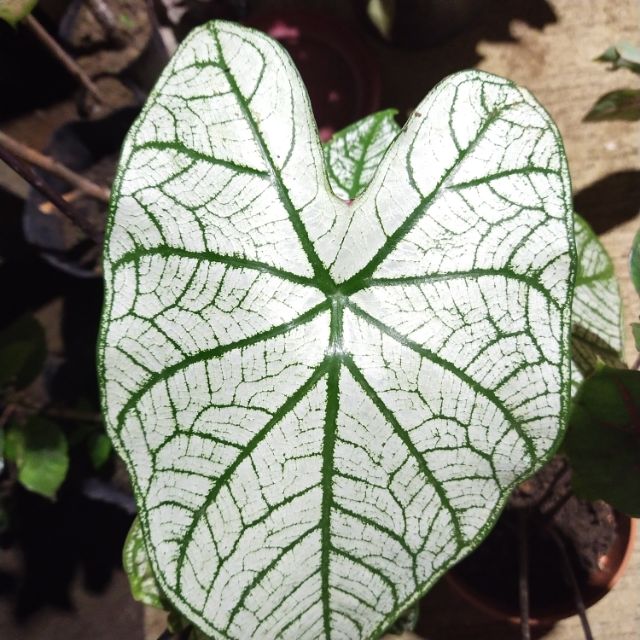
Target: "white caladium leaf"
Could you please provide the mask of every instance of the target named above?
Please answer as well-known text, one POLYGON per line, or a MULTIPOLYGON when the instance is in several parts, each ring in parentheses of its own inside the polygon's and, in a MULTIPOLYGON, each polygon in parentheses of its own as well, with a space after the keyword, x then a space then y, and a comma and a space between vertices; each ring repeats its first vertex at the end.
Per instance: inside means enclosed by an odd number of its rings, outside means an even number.
POLYGON ((323 146, 330 185, 335 195, 346 201, 350 201, 356 198, 370 182, 385 152, 401 130, 394 117, 397 111, 390 109, 370 115, 338 132, 323 146))
POLYGON ((99 352, 104 409, 109 431, 133 478, 147 550, 164 594, 182 612, 213 638, 375 638, 488 532, 513 485, 540 464, 557 445, 566 416, 570 388, 569 331, 574 264, 573 225, 567 164, 555 125, 529 93, 500 78, 472 70, 447 78, 424 100, 378 164, 368 188, 350 204, 332 192, 307 95, 289 56, 266 36, 229 23, 215 22, 196 30, 179 48, 126 140, 114 192, 104 257, 106 297, 99 352))
POLYGON ((575 238, 577 254, 577 267, 573 302, 572 331, 572 385, 575 392, 584 378, 594 374, 598 361, 614 367, 624 367, 623 358, 622 303, 612 261, 597 237, 583 218, 575 215, 575 238))

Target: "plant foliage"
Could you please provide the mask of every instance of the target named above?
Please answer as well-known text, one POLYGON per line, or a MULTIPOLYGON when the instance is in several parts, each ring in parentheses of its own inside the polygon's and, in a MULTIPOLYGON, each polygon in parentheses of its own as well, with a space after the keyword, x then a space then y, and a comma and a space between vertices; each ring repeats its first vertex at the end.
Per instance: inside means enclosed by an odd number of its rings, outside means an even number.
POLYGON ((365 638, 378 636, 454 562, 470 551, 488 531, 513 485, 541 464, 558 444, 568 407, 570 306, 574 272, 573 224, 567 163, 556 128, 531 95, 503 79, 480 72, 464 72, 446 79, 422 102, 391 146, 362 144, 343 172, 334 162, 332 180, 343 187, 342 199, 331 190, 306 91, 288 56, 265 35, 219 21, 198 29, 185 41, 163 75, 126 141, 115 186, 105 252, 106 301, 100 343, 102 394, 109 431, 132 476, 140 510, 141 529, 160 588, 176 608, 214 638, 365 638), (367 180, 367 160, 373 174, 367 188, 349 204, 343 199, 367 180))

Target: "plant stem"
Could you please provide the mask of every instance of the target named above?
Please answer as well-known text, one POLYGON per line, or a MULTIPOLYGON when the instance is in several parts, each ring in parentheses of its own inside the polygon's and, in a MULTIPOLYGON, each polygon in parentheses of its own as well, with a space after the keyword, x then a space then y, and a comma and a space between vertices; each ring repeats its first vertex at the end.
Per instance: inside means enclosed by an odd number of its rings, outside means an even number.
POLYGON ((518 514, 518 553, 519 575, 519 596, 521 627, 521 636, 522 640, 530 640, 530 617, 529 594, 529 567, 527 531, 527 516, 525 510, 520 510, 518 514))
POLYGON ((7 149, 0 144, 0 160, 4 161, 7 165, 27 181, 46 198, 55 204, 58 209, 76 226, 80 229, 90 238, 98 244, 102 244, 102 235, 86 218, 81 215, 62 198, 59 193, 53 189, 29 166, 7 149))
POLYGON ((79 65, 57 42, 44 28, 33 15, 28 15, 24 20, 24 22, 34 34, 51 52, 65 67, 86 89, 97 100, 104 105, 108 103, 97 87, 87 74, 79 65))
POLYGON ((106 187, 100 186, 80 175, 54 159, 18 141, 0 130, 0 145, 23 160, 44 170, 66 181, 85 194, 103 202, 108 203, 110 199, 110 191, 106 187))
POLYGON ((555 530, 550 527, 549 531, 559 549, 562 559, 565 572, 570 582, 574 595, 575 603, 582 626, 585 638, 585 640, 594 640, 587 616, 586 609, 578 583, 568 554, 563 541, 555 530))

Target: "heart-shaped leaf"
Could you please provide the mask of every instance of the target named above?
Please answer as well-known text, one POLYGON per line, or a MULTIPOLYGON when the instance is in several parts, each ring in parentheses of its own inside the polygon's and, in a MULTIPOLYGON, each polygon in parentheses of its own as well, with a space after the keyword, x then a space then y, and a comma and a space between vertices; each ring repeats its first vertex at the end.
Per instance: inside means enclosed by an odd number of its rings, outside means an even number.
POLYGON ((106 297, 100 348, 103 403, 109 431, 132 476, 150 558, 164 593, 180 611, 215 638, 375 638, 452 564, 477 544, 496 518, 512 485, 539 465, 556 446, 566 417, 569 392, 569 323, 574 254, 569 179, 562 146, 554 125, 530 94, 497 77, 479 72, 462 72, 444 81, 425 99, 383 157, 366 190, 349 205, 331 191, 307 95, 289 57, 265 35, 219 21, 197 30, 181 45, 126 140, 116 185, 105 250, 106 297))

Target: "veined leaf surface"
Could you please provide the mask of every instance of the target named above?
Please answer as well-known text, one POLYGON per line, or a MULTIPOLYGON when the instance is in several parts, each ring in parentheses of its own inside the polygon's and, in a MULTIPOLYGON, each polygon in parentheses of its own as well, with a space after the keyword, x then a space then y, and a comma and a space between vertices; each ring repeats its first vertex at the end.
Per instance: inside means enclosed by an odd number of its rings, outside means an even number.
POLYGON ((350 204, 332 193, 306 91, 288 56, 265 35, 218 21, 196 30, 180 47, 127 138, 115 187, 105 253, 106 299, 100 345, 103 403, 109 431, 134 480, 145 541, 162 590, 178 609, 214 638, 375 638, 487 532, 514 483, 537 467, 557 444, 566 416, 569 391, 569 325, 574 256, 569 176, 556 128, 532 96, 505 80, 475 70, 450 76, 429 94, 381 160, 366 190, 350 204))
MULTIPOLYGON (((572 381, 574 394, 584 378, 594 373, 598 362, 617 367, 623 367, 622 303, 612 261, 595 233, 581 216, 574 214, 574 228, 577 259, 572 311, 572 381)), ((375 170, 386 150, 401 130, 394 118, 395 110, 387 110, 370 115, 338 132, 324 146, 330 185, 335 194, 346 200, 352 200, 362 192, 373 176, 375 170)), ((640 242, 635 240, 630 259, 632 278, 640 271, 636 248, 640 242)))

